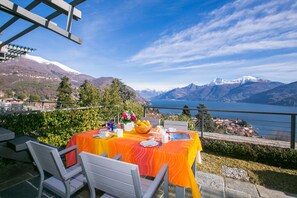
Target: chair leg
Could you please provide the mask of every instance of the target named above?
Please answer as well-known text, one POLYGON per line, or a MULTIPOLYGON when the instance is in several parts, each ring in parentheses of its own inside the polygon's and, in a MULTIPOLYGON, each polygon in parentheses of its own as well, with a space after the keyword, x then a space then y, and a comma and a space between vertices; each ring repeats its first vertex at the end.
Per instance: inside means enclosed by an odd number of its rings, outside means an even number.
POLYGON ((92 198, 96 198, 96 192, 94 187, 91 187, 89 184, 89 189, 90 197, 92 198))
POLYGON ((70 198, 71 193, 70 190, 70 181, 66 181, 64 184, 66 191, 66 198, 70 198))
POLYGON ((168 198, 169 190, 168 174, 168 173, 168 168, 164 176, 164 197, 167 198, 168 198))
POLYGON ((40 183, 38 193, 38 198, 41 198, 43 189, 43 185, 41 181, 40 183))

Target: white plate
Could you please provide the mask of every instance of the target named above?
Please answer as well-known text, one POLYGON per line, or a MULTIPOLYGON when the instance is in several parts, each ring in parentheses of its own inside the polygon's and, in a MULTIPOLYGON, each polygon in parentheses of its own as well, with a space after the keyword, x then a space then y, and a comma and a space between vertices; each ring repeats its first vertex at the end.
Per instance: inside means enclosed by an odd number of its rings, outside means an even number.
POLYGON ((144 147, 153 147, 158 145, 159 143, 155 141, 146 146, 145 145, 147 144, 144 144, 148 141, 143 141, 139 143, 141 144, 140 145, 144 147))

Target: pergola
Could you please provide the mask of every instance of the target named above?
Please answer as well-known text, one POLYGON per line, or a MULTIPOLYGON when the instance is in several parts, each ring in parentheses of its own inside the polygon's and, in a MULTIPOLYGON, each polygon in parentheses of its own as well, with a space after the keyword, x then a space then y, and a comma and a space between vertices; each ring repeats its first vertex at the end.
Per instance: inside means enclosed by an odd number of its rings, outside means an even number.
POLYGON ((23 7, 15 3, 10 0, 0 0, 0 10, 12 16, 12 18, 5 22, 0 28, 0 34, 5 34, 5 30, 12 25, 17 21, 21 19, 29 22, 33 25, 13 35, 5 41, 0 41, 0 62, 2 62, 13 59, 17 57, 33 51, 34 49, 17 45, 12 44, 10 43, 35 29, 41 27, 52 31, 66 38, 79 44, 82 43, 81 39, 71 33, 71 28, 73 19, 77 21, 77 20, 81 19, 82 14, 81 11, 74 7, 85 1, 86 0, 74 0, 69 3, 63 0, 32 0, 27 6, 23 7), (41 16, 30 11, 42 3, 55 10, 47 16, 41 16), (55 23, 51 20, 63 14, 67 16, 67 21, 65 29, 60 27, 55 23))

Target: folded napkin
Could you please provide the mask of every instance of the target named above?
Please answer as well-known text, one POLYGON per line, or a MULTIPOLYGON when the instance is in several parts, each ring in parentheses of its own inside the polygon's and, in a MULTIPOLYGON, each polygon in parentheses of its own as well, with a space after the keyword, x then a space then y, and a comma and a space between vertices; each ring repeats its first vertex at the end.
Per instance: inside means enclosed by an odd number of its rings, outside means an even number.
POLYGON ((157 146, 158 145, 158 141, 157 143, 154 139, 149 139, 151 140, 148 140, 140 142, 140 144, 144 147, 150 147, 157 146))
POLYGON ((170 128, 172 127, 168 128, 168 131, 171 132, 176 132, 176 128, 170 128))
POLYGON ((110 132, 104 132, 106 133, 94 134, 93 137, 96 138, 105 138, 110 136, 109 133, 110 132))

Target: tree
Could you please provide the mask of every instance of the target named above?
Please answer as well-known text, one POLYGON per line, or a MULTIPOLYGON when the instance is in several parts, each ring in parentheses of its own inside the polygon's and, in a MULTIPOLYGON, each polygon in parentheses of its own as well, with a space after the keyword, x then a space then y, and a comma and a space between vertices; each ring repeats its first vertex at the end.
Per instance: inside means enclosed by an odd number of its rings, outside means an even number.
POLYGON ((29 100, 32 101, 41 101, 41 97, 37 94, 32 94, 29 96, 29 100))
POLYGON ((117 115, 122 113, 124 109, 124 104, 121 97, 120 96, 119 91, 119 87, 117 86, 106 86, 100 98, 100 105, 104 106, 103 107, 102 110, 106 116, 106 121, 110 121, 114 119, 117 115))
POLYGON ((24 92, 20 92, 16 94, 16 97, 21 100, 23 101, 24 100, 28 97, 27 96, 24 92))
POLYGON ((199 107, 196 107, 199 109, 198 112, 195 117, 197 118, 197 120, 195 124, 197 128, 201 128, 202 122, 202 120, 204 124, 203 125, 204 131, 213 132, 214 132, 215 128, 215 126, 211 115, 207 110, 207 106, 203 104, 199 104, 199 107))
POLYGON ((103 93, 101 95, 99 104, 103 106, 102 111, 102 112, 105 116, 106 121, 110 121, 114 119, 115 118, 116 120, 118 116, 121 117, 121 114, 126 110, 132 110, 138 117, 142 115, 143 109, 143 108, 140 104, 135 101, 135 93, 128 88, 118 79, 114 79, 111 84, 112 85, 104 87, 103 93))
POLYGON ((65 108, 72 107, 74 102, 72 95, 72 86, 70 82, 68 77, 64 76, 61 81, 57 90, 58 94, 57 93, 57 98, 58 102, 62 102, 60 106, 60 104, 58 104, 57 108, 61 107, 65 108))
POLYGON ((94 85, 90 84, 86 79, 83 84, 79 87, 78 91, 79 95, 79 105, 82 106, 97 106, 99 105, 100 97, 100 93, 99 89, 97 89, 94 85))
POLYGON ((12 98, 14 95, 14 93, 12 89, 10 89, 6 91, 6 97, 8 98, 12 98))
POLYGON ((127 86, 118 79, 115 79, 112 81, 111 88, 115 88, 119 90, 119 94, 123 102, 126 102, 127 100, 131 100, 135 99, 135 93, 131 90, 127 88, 127 86))
POLYGON ((182 115, 184 115, 190 117, 191 117, 191 114, 189 109, 187 108, 190 108, 186 105, 185 104, 183 108, 182 115))

